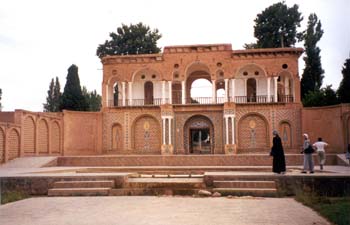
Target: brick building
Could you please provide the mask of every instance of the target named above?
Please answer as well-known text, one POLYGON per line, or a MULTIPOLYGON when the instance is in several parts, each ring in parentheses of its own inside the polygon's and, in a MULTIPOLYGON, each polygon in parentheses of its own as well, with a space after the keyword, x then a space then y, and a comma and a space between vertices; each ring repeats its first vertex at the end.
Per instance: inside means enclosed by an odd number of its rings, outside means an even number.
POLYGON ((102 151, 118 154, 222 154, 259 152, 264 153, 268 152, 271 145, 271 134, 274 129, 278 130, 286 150, 293 152, 301 145, 301 122, 300 81, 298 73, 298 59, 304 50, 297 48, 259 49, 249 50, 232 50, 231 44, 213 44, 208 45, 174 46, 165 47, 163 53, 143 55, 106 56, 102 59, 103 71, 102 97, 103 101, 102 115, 102 151), (191 95, 191 86, 197 79, 205 79, 211 83, 211 97, 204 93, 206 97, 195 97, 191 95), (225 94, 221 97, 216 96, 219 91, 225 94))

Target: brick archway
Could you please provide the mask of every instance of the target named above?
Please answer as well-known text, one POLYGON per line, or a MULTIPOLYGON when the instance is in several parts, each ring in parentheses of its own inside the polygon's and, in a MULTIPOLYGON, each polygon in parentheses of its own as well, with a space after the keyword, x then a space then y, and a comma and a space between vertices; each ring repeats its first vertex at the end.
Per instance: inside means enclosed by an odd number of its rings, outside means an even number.
POLYGON ((24 153, 30 155, 35 153, 35 123, 33 117, 29 116, 28 116, 24 119, 23 128, 23 133, 22 131, 23 137, 23 143, 24 153))
POLYGON ((292 146, 292 130, 291 125, 290 123, 286 121, 282 121, 279 126, 279 135, 282 141, 283 147, 286 148, 291 148, 292 146))
POLYGON ((203 115, 195 115, 187 119, 183 128, 183 133, 184 137, 183 137, 185 152, 185 154, 189 154, 192 152, 191 147, 191 130, 196 130, 194 129, 203 130, 208 130, 209 134, 210 146, 210 152, 208 153, 214 154, 215 139, 214 126, 211 120, 207 117, 203 115))
POLYGON ((39 154, 48 154, 49 152, 49 131, 48 124, 45 119, 41 119, 38 123, 38 145, 37 147, 39 154))
POLYGON ((11 160, 16 158, 19 157, 20 145, 20 137, 19 132, 15 129, 11 129, 8 133, 7 141, 8 143, 8 159, 11 160))
POLYGON ((255 113, 250 113, 241 118, 238 123, 238 143, 239 149, 241 153, 254 152, 265 152, 269 147, 268 124, 266 120, 262 115, 255 113))
POLYGON ((143 115, 135 119, 132 127, 132 131, 133 153, 138 154, 161 154, 161 127, 158 121, 153 117, 149 115, 143 115))

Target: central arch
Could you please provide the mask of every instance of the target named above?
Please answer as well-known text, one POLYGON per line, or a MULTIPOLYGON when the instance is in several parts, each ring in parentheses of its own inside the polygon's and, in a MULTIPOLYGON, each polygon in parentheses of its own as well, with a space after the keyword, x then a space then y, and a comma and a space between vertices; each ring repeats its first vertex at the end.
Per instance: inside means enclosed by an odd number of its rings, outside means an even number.
POLYGON ((214 128, 213 124, 209 118, 205 116, 201 115, 194 115, 187 120, 184 126, 184 145, 186 154, 214 154, 214 128))

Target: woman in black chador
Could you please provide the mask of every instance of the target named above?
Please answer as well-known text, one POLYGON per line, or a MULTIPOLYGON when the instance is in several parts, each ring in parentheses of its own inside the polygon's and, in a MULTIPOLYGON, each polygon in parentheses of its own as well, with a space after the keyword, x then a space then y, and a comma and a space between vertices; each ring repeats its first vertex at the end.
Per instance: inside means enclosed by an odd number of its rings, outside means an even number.
POLYGON ((277 131, 275 129, 273 132, 273 145, 271 150, 270 155, 273 156, 273 167, 272 171, 279 174, 280 173, 284 174, 286 171, 285 157, 283 148, 282 143, 277 131))

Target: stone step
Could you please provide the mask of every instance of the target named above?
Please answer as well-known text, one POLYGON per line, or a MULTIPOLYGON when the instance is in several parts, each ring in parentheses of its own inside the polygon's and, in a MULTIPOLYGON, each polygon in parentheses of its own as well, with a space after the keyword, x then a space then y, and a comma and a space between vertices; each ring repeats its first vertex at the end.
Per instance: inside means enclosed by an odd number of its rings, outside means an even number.
POLYGON ((213 186, 216 188, 273 188, 271 189, 276 188, 276 186, 274 181, 251 181, 243 180, 225 181, 218 181, 214 180, 213 182, 213 186))
POLYGON ((221 193, 224 196, 232 195, 233 196, 246 196, 265 197, 276 197, 277 195, 277 190, 274 188, 214 188, 213 187, 212 192, 217 192, 221 193))
POLYGON ((54 188, 113 188, 114 186, 114 181, 110 180, 98 180, 94 181, 59 181, 54 183, 54 188))
POLYGON ((109 190, 110 192, 111 188, 54 188, 48 190, 48 196, 105 196, 109 195, 109 190))
POLYGON ((190 196, 194 195, 198 193, 199 189, 191 189, 171 188, 122 188, 118 189, 111 189, 109 193, 109 195, 114 196, 149 196, 170 195, 179 195, 184 196, 188 195, 190 196))
POLYGON ((124 184, 124 188, 133 188, 154 189, 159 188, 178 189, 199 189, 205 187, 204 183, 202 178, 128 178, 128 181, 124 184))

